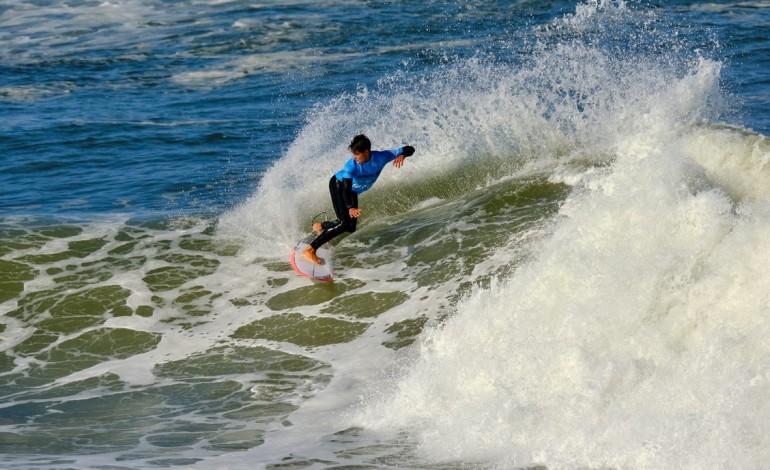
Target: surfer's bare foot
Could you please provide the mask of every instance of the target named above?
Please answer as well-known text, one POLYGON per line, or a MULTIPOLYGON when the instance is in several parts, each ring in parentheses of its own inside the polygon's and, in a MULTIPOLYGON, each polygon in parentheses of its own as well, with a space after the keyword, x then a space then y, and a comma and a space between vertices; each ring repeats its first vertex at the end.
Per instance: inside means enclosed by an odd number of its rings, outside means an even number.
POLYGON ((312 246, 308 246, 302 253, 303 258, 313 263, 318 265, 322 264, 322 262, 320 258, 316 255, 316 251, 314 250, 312 246))
POLYGON ((323 230, 322 224, 318 222, 315 222, 312 227, 313 231, 317 234, 320 234, 323 230))

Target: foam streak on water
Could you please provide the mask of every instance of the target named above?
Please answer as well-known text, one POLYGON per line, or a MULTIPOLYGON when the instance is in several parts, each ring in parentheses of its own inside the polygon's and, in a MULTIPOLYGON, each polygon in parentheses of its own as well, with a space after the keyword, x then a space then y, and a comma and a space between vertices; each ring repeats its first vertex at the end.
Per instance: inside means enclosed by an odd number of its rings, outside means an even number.
POLYGON ((0 466, 19 468, 231 469, 421 468, 763 468, 770 457, 770 351, 766 339, 770 331, 770 210, 770 149, 765 136, 738 123, 768 123, 761 78, 765 6, 759 3, 709 5, 679 1, 658 5, 619 1, 554 2, 410 2, 76 1, 67 3, 17 0, 0 7, 3 110, 10 132, 0 134, 6 187, 0 230, 0 466), (293 274, 288 252, 322 210, 330 214, 327 180, 348 158, 346 143, 360 131, 369 135, 378 149, 412 144, 418 150, 401 169, 387 167, 373 189, 362 195, 359 230, 336 243, 336 282, 319 285, 293 274))

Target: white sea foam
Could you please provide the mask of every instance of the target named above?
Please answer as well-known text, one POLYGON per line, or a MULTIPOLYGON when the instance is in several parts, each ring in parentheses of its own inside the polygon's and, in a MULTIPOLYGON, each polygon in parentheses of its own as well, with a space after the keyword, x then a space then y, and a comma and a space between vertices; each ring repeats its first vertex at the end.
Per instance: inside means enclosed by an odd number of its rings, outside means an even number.
MULTIPOLYGON (((495 176, 515 176, 534 168, 574 188, 553 222, 552 234, 534 250, 532 260, 489 288, 480 288, 457 306, 457 313, 443 326, 428 330, 410 365, 395 379, 381 378, 352 422, 371 432, 406 433, 428 462, 479 462, 504 468, 542 464, 549 467, 694 468, 736 466, 755 469, 768 459, 770 409, 760 397, 769 393, 770 349, 762 342, 770 329, 770 277, 764 273, 770 247, 763 236, 770 228, 766 203, 768 146, 761 136, 707 123, 719 112, 720 63, 703 60, 659 64, 645 56, 622 58, 578 42, 540 50, 521 68, 472 60, 444 68, 418 81, 395 79, 315 110, 287 154, 267 174, 253 198, 222 221, 231 228, 246 220, 255 244, 268 244, 279 227, 292 227, 280 236, 288 240, 303 231, 293 213, 303 219, 316 210, 305 204, 325 199, 325 180, 344 159, 343 141, 359 130, 371 133, 377 143, 399 136, 419 149, 408 172, 384 172, 381 187, 428 184, 437 171, 464 167, 466 174, 508 161, 495 176), (312 174, 297 172, 308 164, 315 168, 312 174)), ((588 21, 608 9, 622 17, 624 2, 595 2, 554 28, 590 28, 588 21)), ((339 380, 353 380, 365 371, 334 355, 339 380)), ((415 208, 435 202, 433 197, 418 198, 415 208)), ((266 449, 284 451, 277 441, 269 441, 266 449)), ((315 401, 336 400, 322 392, 315 401)), ((308 435, 323 432, 308 424, 308 435)))
MULTIPOLYGON (((718 64, 704 61, 692 76, 676 82, 685 96, 669 91, 675 104, 666 109, 657 96, 658 90, 669 90, 664 83, 674 78, 673 73, 643 74, 652 64, 619 62, 599 51, 582 46, 543 51, 525 66, 504 65, 473 59, 441 68, 424 78, 397 74, 383 81, 376 89, 363 88, 309 112, 307 123, 282 158, 267 171, 253 196, 239 207, 220 219, 221 233, 242 237, 266 257, 307 231, 312 216, 328 208, 327 181, 349 156, 345 146, 353 135, 364 132, 372 139, 375 148, 393 148, 409 143, 418 149, 402 170, 385 169, 376 189, 362 197, 371 200, 379 189, 401 187, 415 199, 408 202, 413 205, 432 197, 429 186, 439 184, 442 190, 458 195, 497 182, 500 178, 540 173, 564 161, 608 161, 615 153, 657 145, 646 128, 661 125, 662 113, 672 112, 688 123, 703 115, 703 111, 686 106, 689 93, 712 94, 715 86, 718 64), (689 91, 691 85, 700 85, 704 90, 689 91)), ((387 196, 380 196, 375 205, 388 206, 387 196)), ((659 131, 677 132, 672 128, 659 131)))
MULTIPOLYGON (((768 276, 762 273, 770 248, 764 240, 770 219, 765 208, 767 146, 762 137, 704 123, 718 112, 720 63, 704 60, 691 62, 689 69, 671 70, 640 58, 616 61, 601 52, 578 44, 544 51, 528 67, 516 68, 470 60, 418 82, 390 82, 315 110, 285 157, 268 172, 254 197, 222 220, 222 228, 250 227, 252 244, 270 245, 303 232, 294 214, 306 219, 325 199, 325 180, 344 158, 343 141, 359 130, 371 133, 377 143, 398 135, 419 149, 408 171, 383 173, 382 188, 427 184, 438 169, 464 168, 469 172, 508 160, 498 175, 548 171, 552 181, 570 184, 574 190, 554 220, 553 234, 534 251, 534 259, 507 278, 476 292, 457 306, 457 314, 443 326, 426 333, 410 367, 396 380, 382 379, 353 422, 372 432, 407 432, 427 461, 478 461, 503 467, 543 464, 552 467, 704 468, 736 463, 752 468, 767 460, 770 410, 759 397, 770 391, 765 369, 770 363, 770 350, 762 344, 768 329, 768 276), (308 165, 315 169, 310 175, 296 170, 308 165)), ((367 377, 366 371, 333 354, 341 381, 367 377)), ((309 424, 291 429, 299 436, 317 435, 325 427, 309 424)), ((313 400, 337 410, 339 397, 322 393, 313 400)), ((277 436, 261 450, 286 452, 277 436)), ((432 204, 437 199, 417 197, 416 207, 432 204)), ((312 422, 313 408, 299 412, 312 422)), ((363 347, 366 356, 377 350, 363 347)))
MULTIPOLYGON (((636 95, 614 90, 615 96, 641 104, 626 114, 623 129, 611 121, 617 114, 592 116, 610 134, 598 137, 617 155, 611 165, 581 171, 579 166, 560 166, 552 178, 575 186, 559 212, 552 235, 536 249, 533 261, 487 289, 480 289, 460 305, 451 321, 425 335, 415 366, 406 369, 389 394, 377 393, 358 419, 366 428, 395 431, 406 430, 428 461, 478 461, 503 467, 541 465, 556 468, 600 467, 623 468, 759 468, 770 456, 770 408, 761 397, 770 393, 770 381, 765 371, 770 365, 770 349, 764 340, 770 331, 770 277, 764 267, 768 264, 770 215, 766 208, 768 148, 762 137, 732 129, 692 125, 711 112, 718 83, 719 64, 702 61, 681 77, 666 84, 654 76, 644 84, 658 83, 662 88, 639 88, 636 95)), ((593 140, 589 130, 580 129, 585 142, 593 140)), ((602 109, 623 109, 626 104, 602 109)))
MULTIPOLYGON (((763 136, 710 124, 719 96, 720 64, 705 60, 667 69, 644 57, 620 58, 580 43, 534 49, 531 61, 495 63, 479 59, 456 61, 423 76, 396 76, 312 110, 297 138, 265 175, 253 197, 220 219, 218 237, 236 236, 245 241, 239 257, 182 248, 182 241, 204 228, 140 229, 140 243, 129 256, 148 258, 138 268, 113 270, 111 278, 85 286, 118 285, 132 292, 125 302, 132 309, 153 304, 152 316, 109 317, 98 328, 126 328, 163 335, 155 349, 124 359, 109 359, 61 378, 50 388, 116 373, 134 391, 152 384, 154 369, 175 360, 189 360, 223 344, 267 347, 330 364, 334 375, 324 390, 309 377, 290 402, 299 408, 285 419, 267 423, 263 446, 217 456, 202 443, 165 450, 142 440, 129 452, 66 456, 73 466, 96 467, 134 460, 130 465, 157 465, 159 456, 199 461, 190 468, 244 468, 303 460, 371 465, 379 453, 406 440, 415 442, 421 456, 404 467, 454 460, 506 468, 542 463, 551 468, 611 467, 626 468, 759 468, 770 458, 768 392, 768 293, 768 146, 763 136), (284 258, 313 215, 328 208, 327 179, 347 159, 346 142, 357 132, 367 132, 378 148, 414 144, 419 152, 400 170, 387 168, 376 188, 365 195, 363 226, 404 222, 402 210, 419 219, 431 212, 453 215, 486 188, 535 173, 572 187, 572 192, 546 230, 536 227, 494 247, 498 256, 476 261, 470 276, 422 284, 407 261, 414 252, 461 240, 461 231, 480 228, 467 219, 374 263, 360 233, 343 242, 350 260, 339 283, 348 295, 403 291, 410 299, 369 321, 367 332, 351 342, 310 349, 287 342, 231 338, 234 331, 256 320, 285 312, 265 305, 266 298, 306 293, 309 282, 291 275, 284 258), (175 264, 166 255, 199 255, 219 261, 216 271, 168 290, 152 291, 143 278, 149 271, 175 264), (426 316, 429 328, 416 347, 393 351, 382 346, 392 323, 426 316), (183 327, 172 320, 185 314, 173 303, 192 288, 211 290, 210 309, 195 326, 183 327), (465 281, 477 287, 457 304, 448 301, 465 281), (362 425, 361 437, 337 433, 362 425), (434 324, 446 314, 454 314, 441 328, 434 324), (494 278, 502 265, 511 266, 504 277, 494 278)), ((111 242, 87 258, 52 261, 24 287, 32 292, 56 289, 58 275, 110 257, 125 242, 112 239, 126 221, 117 221, 66 239, 52 239, 40 249, 18 250, 12 256, 51 255, 68 250, 69 242, 102 238, 111 242)), ((226 83, 261 66, 262 55, 251 56, 173 77, 184 84, 226 83)), ((586 28, 603 10, 624 13, 624 2, 588 2, 573 19, 553 28, 586 28)), ((7 350, 29 338, 36 326, 9 316, 0 335, 7 350)), ((252 383, 263 371, 214 377, 213 382, 235 380, 252 392, 256 406, 271 399, 252 383)), ((275 70, 288 70, 313 60, 298 54, 267 56, 275 70)), ((302 316, 345 317, 325 309, 328 303, 291 307, 302 316)), ((184 418, 207 425, 224 419, 221 413, 191 413, 184 418)), ((59 403, 98 397, 101 387, 58 398, 59 403)), ((230 424, 247 430, 264 425, 248 417, 230 424)), ((147 431, 159 434, 178 430, 173 423, 147 431)), ((226 24, 239 28, 260 26, 255 20, 226 24)), ((39 359, 16 359, 19 371, 39 359)), ((4 314, 19 307, 11 300, 0 307, 4 314)), ((80 333, 64 334, 50 349, 80 333)))

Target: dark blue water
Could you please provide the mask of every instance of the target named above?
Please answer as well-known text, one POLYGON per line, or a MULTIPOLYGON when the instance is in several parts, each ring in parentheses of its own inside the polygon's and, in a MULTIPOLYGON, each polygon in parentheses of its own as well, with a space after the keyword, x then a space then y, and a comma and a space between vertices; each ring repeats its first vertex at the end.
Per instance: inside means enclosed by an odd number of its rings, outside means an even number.
MULTIPOLYGON (((0 210, 5 216, 50 215, 86 217, 114 212, 158 216, 191 212, 218 213, 243 200, 254 188, 264 171, 283 154, 303 126, 306 114, 315 106, 365 87, 376 88, 379 81, 396 73, 429 76, 439 67, 477 54, 507 63, 523 60, 533 49, 532 31, 556 18, 575 14, 577 2, 301 2, 256 4, 249 2, 164 2, 148 0, 105 3, 85 1, 68 2, 12 1, 0 8, 0 144, 0 210)), ((662 35, 671 34, 669 46, 723 62, 722 85, 730 94, 729 113, 721 118, 765 134, 770 127, 770 69, 768 65, 770 8, 766 2, 681 2, 629 2, 626 6, 662 35)), ((635 46, 634 37, 614 38, 620 50, 635 46)))

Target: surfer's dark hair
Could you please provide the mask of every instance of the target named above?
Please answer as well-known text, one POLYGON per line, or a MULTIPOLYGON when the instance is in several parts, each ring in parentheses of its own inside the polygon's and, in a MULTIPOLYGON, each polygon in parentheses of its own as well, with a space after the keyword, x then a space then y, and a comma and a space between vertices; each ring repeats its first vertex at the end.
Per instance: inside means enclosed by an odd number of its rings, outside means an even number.
POLYGON ((348 147, 351 152, 359 154, 371 150, 371 141, 365 134, 360 134, 355 136, 348 147))

